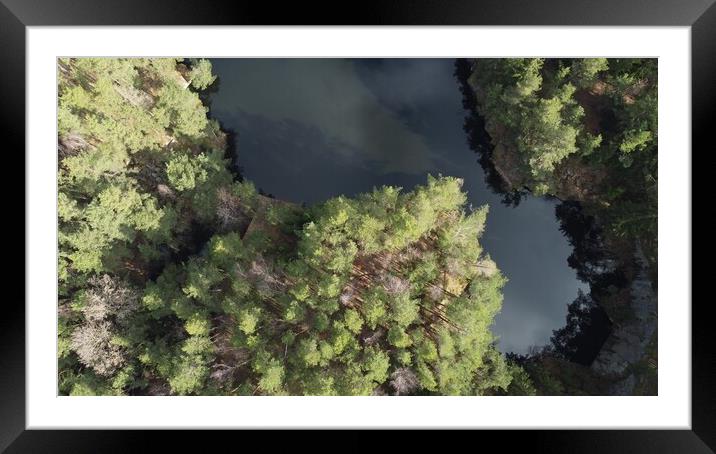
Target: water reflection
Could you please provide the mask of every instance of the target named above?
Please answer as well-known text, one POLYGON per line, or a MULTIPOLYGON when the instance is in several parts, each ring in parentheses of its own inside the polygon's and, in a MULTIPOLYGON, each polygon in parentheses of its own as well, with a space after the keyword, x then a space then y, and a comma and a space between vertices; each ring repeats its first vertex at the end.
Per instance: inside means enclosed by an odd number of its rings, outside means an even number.
POLYGON ((214 59, 213 66, 220 79, 220 88, 212 97, 212 115, 237 133, 237 153, 244 175, 265 191, 290 201, 312 203, 340 194, 353 195, 383 184, 400 186, 406 189, 425 182, 427 172, 462 177, 470 201, 475 207, 488 203, 491 209, 482 244, 510 280, 504 289, 505 300, 502 311, 496 318, 494 330, 500 337, 501 350, 525 353, 530 346, 546 344, 554 330, 564 325, 568 305, 580 289, 587 290, 566 263, 572 248, 559 230, 554 201, 525 196, 516 209, 502 204, 502 194, 493 193, 486 181, 485 173, 468 145, 463 127, 465 115, 461 95, 453 75, 454 60, 430 59, 345 60, 341 59, 214 59))
MULTIPOLYGON (((286 134, 294 134, 305 128, 295 139, 296 147, 274 151, 284 155, 301 152, 310 146, 318 145, 323 149, 328 148, 336 158, 361 157, 356 162, 368 161, 377 164, 373 171, 423 174, 431 168, 431 152, 423 137, 407 127, 399 116, 384 106, 359 78, 355 62, 341 59, 330 60, 322 59, 241 59, 222 61, 222 71, 239 77, 242 82, 222 87, 220 96, 215 96, 213 108, 218 110, 226 106, 239 107, 234 113, 267 120, 261 126, 269 129, 263 131, 264 135, 273 135, 276 141, 293 139, 286 134)), ((222 84, 231 84, 223 77, 222 84)))

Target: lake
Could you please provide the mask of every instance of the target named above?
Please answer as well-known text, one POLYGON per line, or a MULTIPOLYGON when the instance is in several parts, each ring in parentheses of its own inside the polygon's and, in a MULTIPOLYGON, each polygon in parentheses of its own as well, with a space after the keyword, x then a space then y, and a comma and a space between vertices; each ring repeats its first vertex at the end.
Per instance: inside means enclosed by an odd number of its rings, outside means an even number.
POLYGON ((488 203, 490 211, 481 244, 509 280, 504 289, 504 305, 492 329, 500 338, 498 346, 504 352, 526 353, 530 346, 547 344, 553 330, 564 326, 567 307, 575 298, 579 289, 589 293, 588 285, 580 281, 566 262, 572 250, 559 228, 554 200, 526 196, 516 208, 502 204, 502 196, 493 192, 485 181, 484 172, 468 144, 463 125, 466 113, 457 81, 453 75, 454 59, 212 59, 213 69, 220 79, 210 96, 211 116, 236 133, 235 161, 244 177, 266 193, 291 202, 313 204, 341 194, 352 196, 382 185, 400 186, 406 190, 426 182, 427 173, 462 177, 469 201, 475 208, 488 203))

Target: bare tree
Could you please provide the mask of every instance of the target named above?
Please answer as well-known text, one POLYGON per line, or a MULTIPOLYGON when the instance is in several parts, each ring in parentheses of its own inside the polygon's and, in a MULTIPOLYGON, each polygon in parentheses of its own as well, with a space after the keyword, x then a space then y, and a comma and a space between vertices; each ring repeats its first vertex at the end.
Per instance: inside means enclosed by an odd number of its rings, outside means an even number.
POLYGON ((406 279, 393 275, 389 275, 384 278, 383 285, 387 293, 391 295, 398 295, 409 291, 410 287, 410 282, 406 279))
POLYGON ((407 262, 420 259, 424 253, 418 246, 413 244, 406 247, 404 250, 397 254, 397 259, 402 262, 407 262))
POLYGON ((464 261, 458 258, 454 257, 448 257, 445 261, 445 270, 449 275, 456 276, 460 276, 464 275, 465 271, 466 265, 464 261))
POLYGON ((64 136, 59 137, 58 142, 58 151, 60 159, 71 156, 88 147, 87 141, 80 135, 76 133, 71 133, 64 136))
POLYGON ((442 288, 435 284, 433 285, 429 285, 426 291, 426 297, 429 301, 436 302, 436 303, 441 301, 445 298, 445 294, 442 288))
POLYGON ((210 378, 219 382, 225 382, 230 379, 232 374, 236 367, 237 366, 229 366, 225 364, 216 364, 212 366, 214 370, 210 375, 210 378))
POLYGON ((163 197, 174 200, 173 199, 175 198, 175 194, 173 190, 167 185, 162 183, 159 183, 156 188, 158 193, 161 197, 163 197))
POLYGON ((384 396, 388 394, 383 390, 381 386, 378 386, 372 391, 372 395, 375 396, 384 396))
POLYGON ((339 302, 345 306, 349 306, 354 296, 354 290, 352 286, 346 286, 343 290, 339 297, 339 302))
POLYGON ((71 336, 71 347, 77 354, 81 362, 91 368, 100 375, 109 376, 125 363, 125 357, 120 346, 114 345, 111 341, 114 335, 112 323, 108 321, 101 321, 99 322, 92 322, 82 325, 74 330, 71 336))
POLYGON ((119 346, 112 343, 112 339, 117 333, 117 324, 126 325, 131 314, 139 308, 139 292, 126 284, 108 275, 91 277, 88 282, 89 287, 85 294, 85 304, 82 310, 85 322, 74 330, 71 336, 71 347, 77 354, 81 362, 92 369, 100 375, 109 376, 125 363, 125 357, 124 350, 119 346))
POLYGON ((403 367, 398 369, 391 374, 390 384, 395 390, 397 395, 408 394, 416 390, 419 385, 419 380, 413 370, 408 368, 403 367))
POLYGON ((247 217, 242 208, 240 198, 235 195, 226 187, 222 187, 217 190, 216 196, 217 194, 216 214, 221 226, 222 230, 229 230, 235 228, 241 223, 247 220, 247 217))
POLYGON ((365 346, 369 346, 377 342, 385 333, 384 329, 382 327, 378 327, 376 330, 369 334, 365 335, 362 339, 363 342, 365 346))
POLYGON ((263 256, 259 256, 254 260, 252 261, 246 274, 246 276, 253 284, 260 293, 270 293, 278 291, 282 289, 285 283, 279 278, 263 256))
POLYGON ((138 291, 121 282, 117 281, 109 275, 105 274, 99 277, 94 277, 89 280, 90 289, 86 293, 86 304, 82 310, 86 319, 91 322, 96 322, 105 320, 113 316, 119 324, 125 324, 130 316, 138 307, 139 294, 138 291))

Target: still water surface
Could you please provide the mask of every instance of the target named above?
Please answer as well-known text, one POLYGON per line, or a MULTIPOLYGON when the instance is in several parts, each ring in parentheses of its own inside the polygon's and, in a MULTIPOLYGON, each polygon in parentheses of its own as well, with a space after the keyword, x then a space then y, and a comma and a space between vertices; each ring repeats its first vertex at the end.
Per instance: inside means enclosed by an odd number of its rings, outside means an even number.
POLYGON ((384 60, 308 59, 212 59, 214 71, 219 77, 218 89, 211 96, 211 116, 236 133, 236 161, 243 175, 264 191, 282 199, 310 204, 342 194, 355 195, 381 185, 394 185, 409 190, 416 185, 426 183, 426 173, 463 177, 469 200, 475 207, 488 204, 491 209, 481 243, 509 280, 504 290, 504 303, 493 329, 500 338, 499 347, 501 351, 525 353, 530 346, 547 344, 553 330, 564 325, 567 306, 575 297, 579 288, 588 293, 588 286, 578 280, 567 262, 571 249, 555 217, 555 201, 528 196, 516 207, 505 207, 487 185, 476 155, 469 147, 462 127, 466 114, 457 82, 453 76, 454 59, 388 59, 384 60))

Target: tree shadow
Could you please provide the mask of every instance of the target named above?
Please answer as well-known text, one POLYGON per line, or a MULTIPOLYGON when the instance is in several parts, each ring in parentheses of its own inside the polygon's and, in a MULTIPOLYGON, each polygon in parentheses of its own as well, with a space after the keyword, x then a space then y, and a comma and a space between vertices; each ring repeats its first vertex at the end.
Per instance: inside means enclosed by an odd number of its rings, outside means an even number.
POLYGON ((454 76, 457 80, 462 96, 462 104, 467 113, 464 120, 463 129, 466 134, 468 147, 477 154, 479 164, 483 169, 486 183, 493 193, 501 196, 501 203, 510 207, 517 207, 525 196, 530 192, 526 189, 511 189, 496 169, 492 159, 492 155, 494 148, 489 135, 485 129, 485 120, 478 110, 477 100, 469 81, 471 75, 473 71, 473 65, 469 59, 456 59, 455 64, 454 76))

